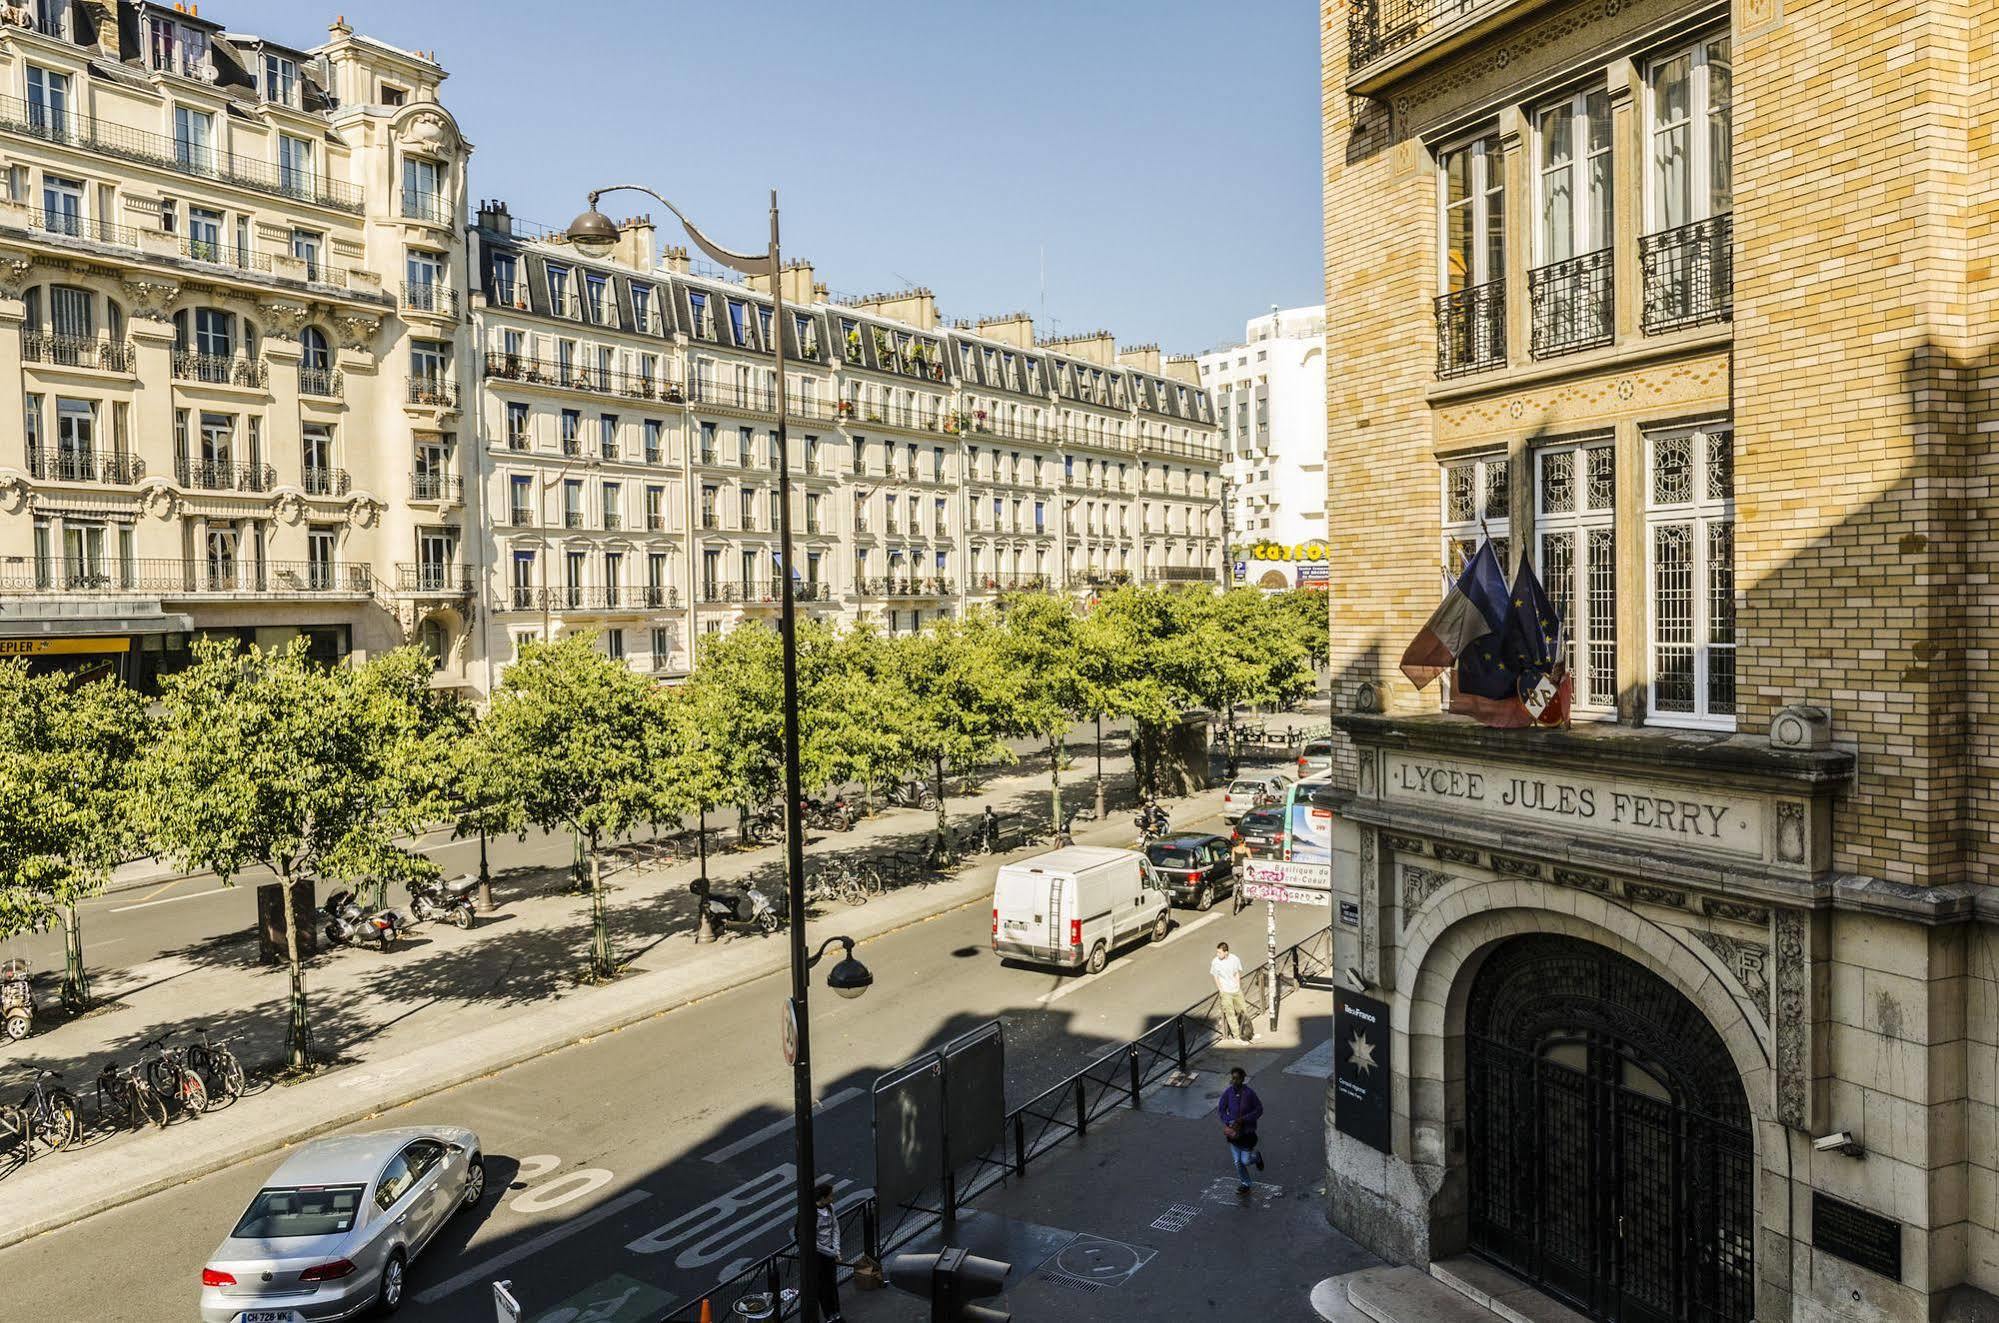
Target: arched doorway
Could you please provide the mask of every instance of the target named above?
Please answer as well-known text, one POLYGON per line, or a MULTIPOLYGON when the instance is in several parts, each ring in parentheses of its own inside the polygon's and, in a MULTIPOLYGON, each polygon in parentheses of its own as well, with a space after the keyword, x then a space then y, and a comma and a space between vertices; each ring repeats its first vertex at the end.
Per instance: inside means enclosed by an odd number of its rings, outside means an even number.
POLYGON ((1471 1248, 1601 1320, 1623 1323, 1749 1323, 1753 1316, 1754 1156, 1747 1103, 1736 1067, 1719 1035, 1698 1009, 1664 980, 1615 952, 1574 937, 1539 935, 1514 939, 1495 949, 1475 974, 1466 1007, 1468 1229, 1471 1248))

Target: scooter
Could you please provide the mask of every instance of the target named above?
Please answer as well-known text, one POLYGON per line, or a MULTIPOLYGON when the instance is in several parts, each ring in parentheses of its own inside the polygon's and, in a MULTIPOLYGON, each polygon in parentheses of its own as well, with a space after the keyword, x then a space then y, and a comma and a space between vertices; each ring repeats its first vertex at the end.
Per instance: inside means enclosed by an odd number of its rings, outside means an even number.
POLYGON ((330 895, 322 908, 328 919, 324 933, 331 944, 351 946, 373 941, 381 951, 387 951, 402 934, 405 924, 401 916, 390 907, 371 912, 363 911, 351 891, 341 890, 330 895))
POLYGON ((1164 810, 1156 809, 1149 812, 1143 811, 1134 818, 1141 846, 1155 842, 1170 831, 1170 823, 1164 810))
POLYGON ((774 934, 783 923, 783 915, 754 884, 746 884, 742 894, 710 892, 704 900, 705 913, 724 922, 751 922, 765 935, 774 934))
POLYGON ((462 929, 469 929, 472 925, 475 909, 470 893, 479 885, 476 875, 466 875, 448 883, 419 880, 411 882, 408 887, 412 917, 420 922, 441 918, 462 929))

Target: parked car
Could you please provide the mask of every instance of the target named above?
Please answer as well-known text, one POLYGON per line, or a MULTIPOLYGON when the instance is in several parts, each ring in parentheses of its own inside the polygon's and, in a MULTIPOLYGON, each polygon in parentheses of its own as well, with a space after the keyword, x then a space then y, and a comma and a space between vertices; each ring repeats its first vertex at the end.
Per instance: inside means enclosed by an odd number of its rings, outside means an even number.
POLYGON ((1069 846, 1002 867, 994 883, 992 945, 999 957, 1100 972, 1115 949, 1144 939, 1161 940, 1171 931, 1170 902, 1163 882, 1147 859, 1134 851, 1104 847, 1069 846))
POLYGON ((1232 840, 1245 846, 1251 858, 1278 860, 1283 859, 1286 831, 1286 809, 1281 805, 1258 808, 1245 813, 1236 825, 1232 840))
POLYGON ((1218 835, 1186 834, 1156 841, 1147 847, 1147 857, 1164 882, 1175 905, 1206 911, 1220 896, 1232 893, 1235 885, 1230 841, 1218 835))
POLYGON ((486 1181, 478 1135, 463 1127, 420 1127, 321 1138, 307 1143, 276 1169, 203 1268, 200 1316, 204 1323, 306 1323, 352 1318, 372 1308, 391 1314, 403 1304, 408 1267, 455 1211, 479 1203, 486 1181))
POLYGON ((1251 809, 1282 802, 1292 779, 1280 773, 1240 777, 1230 783, 1224 795, 1222 815, 1225 821, 1233 823, 1251 809))
POLYGON ((1308 740, 1301 750, 1297 763, 1297 774, 1300 781, 1331 770, 1333 755, 1333 742, 1328 739, 1308 740))

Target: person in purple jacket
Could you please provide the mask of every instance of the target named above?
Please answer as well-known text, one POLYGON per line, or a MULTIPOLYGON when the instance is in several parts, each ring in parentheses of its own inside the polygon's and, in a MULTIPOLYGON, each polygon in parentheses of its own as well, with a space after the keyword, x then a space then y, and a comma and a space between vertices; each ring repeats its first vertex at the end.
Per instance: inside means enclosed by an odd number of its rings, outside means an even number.
POLYGON ((1222 1092, 1218 1107, 1218 1114, 1233 1157, 1239 1184, 1238 1194, 1247 1195, 1252 1187, 1249 1171, 1252 1165, 1260 1172, 1264 1167, 1264 1158, 1258 1150, 1257 1124, 1264 1110, 1258 1094, 1247 1085, 1245 1071, 1238 1066, 1229 1072, 1230 1083, 1222 1092))

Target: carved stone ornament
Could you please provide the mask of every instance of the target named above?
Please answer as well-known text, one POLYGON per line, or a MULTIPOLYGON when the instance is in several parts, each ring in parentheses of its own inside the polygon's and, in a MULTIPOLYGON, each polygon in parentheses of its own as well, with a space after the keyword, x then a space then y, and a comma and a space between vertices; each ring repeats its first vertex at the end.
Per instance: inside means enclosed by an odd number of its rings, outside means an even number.
POLYGON ((363 349, 372 343, 381 325, 382 318, 358 314, 340 316, 335 323, 341 347, 352 350, 363 349))
POLYGON ((267 338, 294 342, 311 317, 311 309, 308 305, 286 302, 261 303, 259 310, 262 316, 267 338))
POLYGON ((1540 862, 1493 854, 1490 861, 1493 872, 1500 875, 1527 878, 1539 878, 1543 872, 1540 862))
POLYGON ((1699 930, 1692 934, 1710 949, 1735 978, 1752 1001, 1766 1026, 1770 1023, 1769 947, 1762 944, 1711 931, 1699 930))
POLYGON ((1377 767, 1378 763, 1377 756, 1373 751, 1368 750, 1361 753, 1357 767, 1357 788, 1360 795, 1365 798, 1376 797, 1377 767))
POLYGON ((0 295, 17 300, 23 296, 35 264, 30 257, 10 254, 0 258, 0 295))
POLYGON ((1382 711, 1382 703, 1380 689, 1376 682, 1364 680, 1357 684, 1354 691, 1353 710, 1362 713, 1374 713, 1382 711))
POLYGON ((278 519, 287 525, 296 526, 303 518, 306 512, 306 506, 301 494, 295 491, 285 491, 277 496, 274 503, 274 510, 278 519))
POLYGON ((406 144, 433 152, 444 153, 450 150, 456 137, 447 121, 439 113, 424 111, 413 116, 403 128, 402 136, 406 144))
POLYGON ((1767 926, 1770 916, 1769 909, 1759 906, 1709 897, 1704 897, 1701 903, 1703 912, 1712 918, 1728 920, 1761 927, 1767 926))
POLYGON ((1776 959, 1775 1015, 1777 1120, 1794 1129, 1807 1129, 1810 1121, 1807 1104, 1806 1053, 1809 1035, 1805 935, 1806 916, 1798 910, 1777 910, 1774 916, 1776 959))
POLYGON ((147 515, 160 520, 171 520, 177 513, 181 501, 165 483, 161 482, 149 486, 142 491, 138 499, 141 510, 147 515))
POLYGON ((1391 849, 1399 853, 1419 855, 1424 854, 1424 841, 1420 838, 1383 831, 1382 836, 1383 842, 1391 849))
POLYGON ((362 529, 372 528, 384 512, 384 507, 380 502, 364 497, 357 497, 349 501, 347 508, 347 518, 351 527, 362 529))
POLYGON ((1434 845, 1434 854, 1439 861, 1474 866, 1480 865, 1480 852, 1474 848, 1457 846, 1439 842, 1434 845))
POLYGON ((142 278, 125 278, 122 283, 132 305, 130 315, 143 320, 166 321, 170 319, 170 309, 180 294, 180 285, 176 282, 142 278))
POLYGON ((1417 910, 1437 891, 1452 881, 1450 874, 1406 864, 1400 870, 1402 889, 1402 920, 1404 928, 1408 925, 1417 910))
POLYGON ((1557 883, 1602 895, 1608 895, 1611 889, 1610 879, 1601 875, 1572 869, 1557 867, 1554 871, 1554 879, 1557 883))
POLYGON ((13 472, 0 473, 0 511, 9 514, 18 513, 27 502, 29 491, 28 484, 20 474, 13 472))
POLYGON ((1676 889, 1628 881, 1624 886, 1625 898, 1635 903, 1643 903, 1673 909, 1686 909, 1687 894, 1676 889))
POLYGON ((1776 846, 1778 858, 1785 863, 1803 863, 1805 859, 1805 809, 1802 801, 1782 800, 1777 803, 1777 835, 1776 846))

